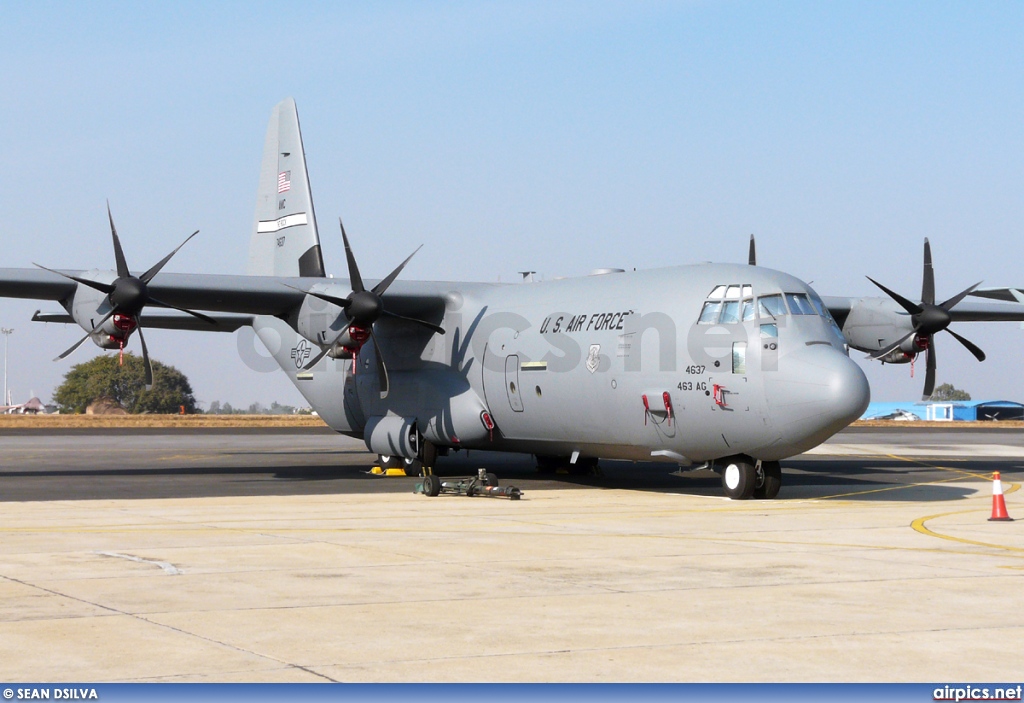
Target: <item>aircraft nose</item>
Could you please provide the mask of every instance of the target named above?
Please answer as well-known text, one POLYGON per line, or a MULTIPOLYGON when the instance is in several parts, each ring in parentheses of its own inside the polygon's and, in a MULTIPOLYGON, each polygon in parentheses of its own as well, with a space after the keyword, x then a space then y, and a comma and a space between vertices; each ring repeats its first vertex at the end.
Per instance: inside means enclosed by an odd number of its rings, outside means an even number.
POLYGON ((860 367, 847 356, 830 346, 816 344, 795 351, 779 359, 779 372, 766 374, 766 386, 774 425, 791 455, 816 446, 860 417, 866 409, 870 399, 870 391, 867 379, 860 367))

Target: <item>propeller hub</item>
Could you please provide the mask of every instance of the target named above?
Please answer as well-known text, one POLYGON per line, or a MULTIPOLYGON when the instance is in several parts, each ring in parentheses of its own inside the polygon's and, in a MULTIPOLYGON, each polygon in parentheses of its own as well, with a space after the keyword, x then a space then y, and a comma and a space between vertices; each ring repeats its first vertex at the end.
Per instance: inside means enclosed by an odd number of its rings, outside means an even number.
POLYGON ((133 316, 138 314, 144 307, 148 299, 148 292, 147 285, 137 277, 121 277, 114 282, 114 289, 109 296, 111 304, 118 310, 124 314, 133 316))
POLYGON ((939 306, 925 304, 923 308, 922 312, 912 317, 913 321, 918 332, 922 335, 930 335, 943 330, 947 328, 951 321, 951 317, 947 310, 939 306))
POLYGON ((369 327, 383 314, 383 305, 380 296, 371 291, 364 290, 353 292, 349 298, 350 302, 346 310, 346 315, 353 323, 363 327, 369 327))

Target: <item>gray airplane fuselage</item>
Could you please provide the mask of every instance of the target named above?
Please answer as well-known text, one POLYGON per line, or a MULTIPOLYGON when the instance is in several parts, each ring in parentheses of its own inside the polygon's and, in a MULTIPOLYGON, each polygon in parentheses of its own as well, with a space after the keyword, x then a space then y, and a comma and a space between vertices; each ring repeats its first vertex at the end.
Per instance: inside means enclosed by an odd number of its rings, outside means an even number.
MULTIPOLYGON (((441 297, 446 303, 435 319, 448 333, 443 336, 404 322, 381 319, 375 332, 390 373, 390 392, 382 399, 374 369, 376 348, 372 341, 363 346, 354 360, 325 358, 307 373, 301 364, 320 344, 346 321, 341 309, 310 296, 292 323, 304 336, 300 338, 281 320, 260 317, 255 327, 309 401, 333 429, 366 438, 369 447, 381 453, 412 454, 401 438, 411 428, 439 447, 520 451, 541 455, 671 461, 684 464, 741 455, 769 462, 797 454, 815 446, 859 417, 869 401, 869 387, 861 369, 848 358, 843 336, 808 285, 780 271, 727 264, 708 264, 512 285, 452 283, 441 297)), ((310 289, 344 295, 349 283, 327 279, 310 289)))

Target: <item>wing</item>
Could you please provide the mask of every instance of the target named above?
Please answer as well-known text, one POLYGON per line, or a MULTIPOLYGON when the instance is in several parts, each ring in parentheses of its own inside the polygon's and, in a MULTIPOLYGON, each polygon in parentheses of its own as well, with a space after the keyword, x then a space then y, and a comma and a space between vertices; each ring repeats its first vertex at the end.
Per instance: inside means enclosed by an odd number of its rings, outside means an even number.
MULTIPOLYGON (((146 328, 200 331, 233 332, 243 327, 252 325, 255 317, 251 315, 214 314, 209 316, 216 324, 212 325, 208 322, 187 314, 172 313, 168 314, 147 314, 145 318, 146 328)), ((30 320, 36 322, 70 324, 77 324, 71 315, 64 313, 44 313, 37 311, 30 320)))
POLYGON ((1024 303, 1024 288, 979 288, 974 290, 970 295, 972 296, 1009 302, 1024 303))
MULTIPOLYGON (((284 317, 299 309, 311 288, 335 287, 342 298, 352 290, 347 279, 328 279, 317 277, 290 277, 161 273, 148 284, 152 297, 172 306, 213 312, 284 317)), ((80 284, 65 276, 89 277, 90 271, 62 270, 58 273, 37 269, 0 269, 0 297, 47 300, 69 303, 80 284)), ((443 313, 445 302, 453 290, 467 290, 467 284, 448 282, 411 282, 395 281, 383 296, 388 311, 415 317, 426 312, 443 313)), ((219 331, 227 331, 210 325, 198 324, 194 326, 180 326, 175 328, 219 331)), ((368 278, 364 285, 371 287, 380 282, 368 278)), ((224 319, 224 325, 236 324, 237 320, 224 319)), ((148 314, 147 322, 155 317, 148 314)), ((178 319, 172 315, 167 320, 178 319)))

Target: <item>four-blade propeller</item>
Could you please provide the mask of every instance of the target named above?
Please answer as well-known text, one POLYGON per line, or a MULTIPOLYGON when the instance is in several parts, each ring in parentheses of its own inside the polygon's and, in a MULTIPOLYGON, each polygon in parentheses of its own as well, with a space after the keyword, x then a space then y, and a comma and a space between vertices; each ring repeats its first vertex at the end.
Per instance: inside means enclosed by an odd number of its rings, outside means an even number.
POLYGON ((373 329, 374 323, 382 316, 417 324, 443 336, 445 330, 439 326, 423 320, 407 317, 384 309, 383 295, 408 263, 422 246, 418 248, 393 271, 370 290, 365 288, 342 222, 339 218, 346 254, 352 291, 345 299, 312 291, 302 291, 307 294, 343 308, 348 321, 330 343, 305 366, 305 370, 311 369, 347 335, 360 344, 369 337, 374 341, 377 374, 381 399, 387 398, 389 390, 389 382, 386 365, 383 358, 381 348, 373 329))
POLYGON ((917 304, 903 297, 869 277, 868 279, 888 295, 910 314, 913 329, 893 344, 869 356, 873 359, 879 359, 894 351, 909 339, 914 338, 917 347, 925 349, 927 365, 923 399, 927 400, 934 390, 936 366, 934 335, 941 331, 947 331, 980 361, 984 361, 986 357, 983 351, 973 343, 948 328, 951 321, 950 311, 982 283, 976 283, 953 297, 939 304, 935 304, 935 288, 930 243, 926 237, 924 245, 924 266, 921 304, 917 304))
POLYGON ((148 285, 169 261, 198 231, 194 232, 175 249, 140 276, 133 276, 129 269, 117 234, 108 203, 107 207, 114 248, 117 276, 113 283, 108 284, 70 275, 36 264, 40 268, 46 270, 107 294, 110 310, 85 336, 56 358, 55 361, 66 358, 92 336, 97 334, 108 320, 115 318, 115 326, 123 333, 121 348, 133 330, 138 329, 145 371, 145 380, 147 391, 153 387, 153 371, 142 329, 141 311, 148 303, 186 313, 213 325, 218 323, 208 316, 158 300, 149 294, 148 285))

